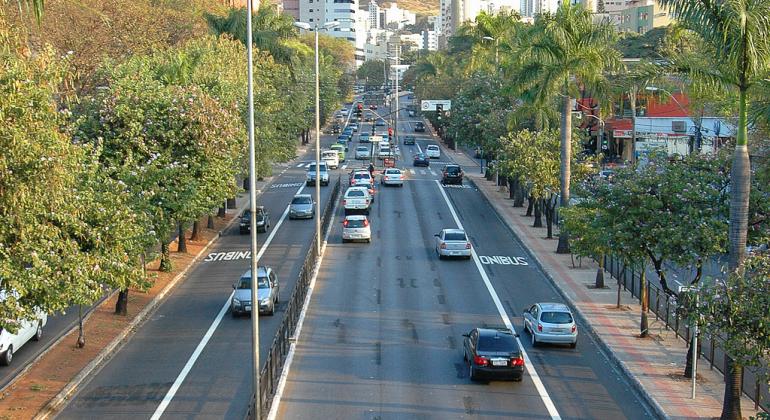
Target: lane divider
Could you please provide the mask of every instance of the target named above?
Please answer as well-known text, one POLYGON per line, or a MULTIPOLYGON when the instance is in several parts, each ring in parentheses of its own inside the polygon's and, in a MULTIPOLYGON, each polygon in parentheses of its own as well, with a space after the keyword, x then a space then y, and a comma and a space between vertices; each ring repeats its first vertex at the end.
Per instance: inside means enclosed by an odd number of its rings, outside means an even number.
MULTIPOLYGON (((543 383, 533 365, 518 336, 515 339, 525 360, 525 367, 534 384, 539 395, 550 415, 553 420, 560 420, 561 417, 543 383)), ((500 299, 491 282, 474 248, 472 248, 471 253, 474 262, 505 326, 515 333, 516 331, 502 304, 500 299)), ((434 181, 448 207, 453 218, 458 228, 465 230, 457 214, 446 193, 438 180, 434 181)))

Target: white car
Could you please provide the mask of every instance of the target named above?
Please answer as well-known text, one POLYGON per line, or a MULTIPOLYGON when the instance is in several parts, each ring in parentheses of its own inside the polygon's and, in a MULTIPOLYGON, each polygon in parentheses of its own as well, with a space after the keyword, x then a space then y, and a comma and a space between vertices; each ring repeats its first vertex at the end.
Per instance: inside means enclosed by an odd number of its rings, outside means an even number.
POLYGON ((370 148, 367 146, 357 146, 355 150, 355 159, 360 160, 366 160, 370 158, 370 148))
POLYGON ((321 157, 322 161, 326 162, 329 168, 333 169, 337 169, 339 166, 339 153, 335 150, 326 150, 321 152, 321 157))
POLYGON ((523 314, 524 327, 530 334, 533 347, 541 343, 569 344, 572 349, 576 347, 578 331, 574 318, 569 308, 565 304, 557 303, 537 303, 529 307, 524 309, 523 314))
POLYGON ((471 244, 464 230, 460 229, 443 229, 441 232, 435 235, 436 239, 436 252, 441 260, 446 257, 463 257, 469 259, 471 258, 472 248, 471 244))
POLYGON ((342 200, 344 210, 346 215, 355 212, 362 212, 369 215, 372 199, 367 186, 354 187, 356 186, 347 188, 342 200))
POLYGON ((385 186, 392 185, 396 185, 403 188, 403 174, 401 170, 397 168, 388 168, 383 171, 381 179, 381 183, 385 186))
POLYGON ((429 158, 436 158, 436 159, 440 158, 440 150, 439 146, 435 145, 428 145, 425 151, 426 156, 429 158))
POLYGON ((47 322, 47 314, 40 312, 37 319, 31 320, 24 320, 20 321, 18 330, 15 334, 5 329, 0 328, 0 364, 6 366, 10 365, 13 359, 13 355, 30 340, 37 341, 41 339, 43 334, 43 328, 47 322))
POLYGON ((371 242, 371 228, 367 216, 363 215, 350 215, 345 217, 343 222, 342 241, 345 242, 357 240, 358 241, 366 241, 367 243, 371 242))

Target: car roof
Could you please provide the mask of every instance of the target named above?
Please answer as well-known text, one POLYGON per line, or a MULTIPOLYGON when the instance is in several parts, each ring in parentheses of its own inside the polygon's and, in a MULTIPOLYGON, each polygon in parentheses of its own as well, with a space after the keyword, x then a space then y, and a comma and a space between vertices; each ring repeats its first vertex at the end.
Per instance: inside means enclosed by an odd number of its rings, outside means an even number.
POLYGON ((334 144, 329 147, 332 149, 342 149, 345 147, 340 144, 334 144))
MULTIPOLYGON (((258 269, 258 275, 259 277, 263 277, 267 276, 267 270, 272 271, 272 268, 265 266, 259 266, 258 269)), ((251 270, 249 270, 242 274, 241 278, 251 278, 251 270)))
POLYGON ((444 229, 442 230, 446 233, 465 233, 465 231, 461 229, 457 229, 451 228, 453 229, 444 229))
POLYGON ((388 168, 384 170, 386 171, 384 172, 397 172, 401 173, 401 169, 397 168, 388 168))
POLYGON ((368 189, 366 187, 356 186, 350 186, 346 191, 346 192, 352 190, 358 190, 363 191, 368 193, 368 189))
POLYGON ((367 220, 367 217, 364 215, 348 215, 344 217, 347 220, 367 220))
POLYGON ((296 198, 301 197, 311 197, 311 194, 296 194, 294 197, 296 198))
POLYGON ((509 329, 505 327, 501 327, 499 328, 476 328, 480 336, 493 336, 501 334, 513 335, 513 332, 509 329))
POLYGON ((438 145, 429 145, 426 147, 431 149, 434 148, 439 148, 438 145))
POLYGON ((557 312, 571 312, 567 305, 560 303, 547 302, 543 303, 536 304, 544 311, 557 312))

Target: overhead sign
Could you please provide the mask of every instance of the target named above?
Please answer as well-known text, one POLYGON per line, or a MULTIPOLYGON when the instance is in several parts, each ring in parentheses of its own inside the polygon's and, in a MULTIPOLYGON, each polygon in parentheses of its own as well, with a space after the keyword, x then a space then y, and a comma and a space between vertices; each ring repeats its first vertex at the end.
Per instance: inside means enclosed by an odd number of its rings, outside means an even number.
POLYGON ((442 111, 447 111, 451 109, 451 100, 421 100, 421 111, 437 111, 437 104, 444 110, 442 111))

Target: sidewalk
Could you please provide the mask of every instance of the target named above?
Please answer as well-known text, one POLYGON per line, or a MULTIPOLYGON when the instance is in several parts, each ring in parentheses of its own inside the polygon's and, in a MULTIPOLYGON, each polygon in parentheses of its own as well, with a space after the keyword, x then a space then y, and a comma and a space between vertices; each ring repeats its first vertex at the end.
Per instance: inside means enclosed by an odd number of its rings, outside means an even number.
MULTIPOLYGON (((546 232, 545 228, 532 228, 533 218, 524 217, 525 208, 514 208, 506 190, 502 191, 493 181, 487 181, 479 172, 479 164, 465 154, 444 148, 444 152, 464 168, 466 175, 486 198, 509 227, 527 248, 546 274, 566 298, 570 300, 612 361, 627 374, 632 384, 648 401, 659 417, 678 419, 719 417, 722 405, 724 384, 722 375, 717 370, 710 370, 708 365, 703 359, 699 359, 696 392, 696 399, 691 399, 691 380, 682 376, 687 349, 686 343, 669 330, 650 313, 650 335, 644 339, 638 338, 641 307, 625 289, 621 294, 621 309, 616 309, 617 297, 616 282, 605 271, 605 283, 610 287, 600 290, 593 288, 598 264, 583 258, 582 267, 574 268, 571 256, 555 254, 557 240, 544 239, 546 232)), ((753 402, 745 396, 742 401, 743 417, 756 416, 753 402)))

